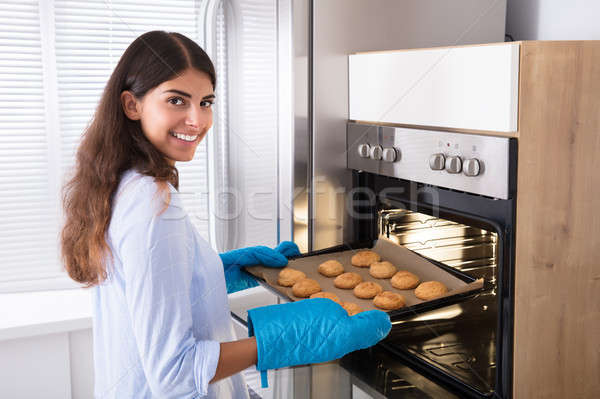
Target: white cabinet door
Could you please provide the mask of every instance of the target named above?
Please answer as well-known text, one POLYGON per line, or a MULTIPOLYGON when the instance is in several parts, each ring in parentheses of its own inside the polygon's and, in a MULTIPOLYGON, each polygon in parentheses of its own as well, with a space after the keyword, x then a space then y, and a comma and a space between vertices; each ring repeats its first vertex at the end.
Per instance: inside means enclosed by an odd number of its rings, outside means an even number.
POLYGON ((69 356, 69 341, 67 333, 58 333, 24 338, 0 341, 0 398, 20 398, 77 399, 72 396, 72 383, 69 356))
POLYGON ((440 48, 374 53, 362 53, 349 56, 349 119, 362 121, 505 132, 517 132, 519 53, 519 43, 501 43, 492 45, 440 48))

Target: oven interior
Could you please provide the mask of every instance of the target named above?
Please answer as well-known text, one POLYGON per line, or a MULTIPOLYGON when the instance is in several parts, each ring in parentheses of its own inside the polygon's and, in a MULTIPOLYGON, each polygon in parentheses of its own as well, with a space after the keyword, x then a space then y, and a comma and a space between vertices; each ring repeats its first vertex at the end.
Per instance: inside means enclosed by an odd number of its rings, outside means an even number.
POLYGON ((475 389, 479 394, 488 395, 495 391, 497 358, 496 347, 498 332, 498 298, 496 294, 498 277, 499 244, 498 233, 468 224, 413 211, 380 204, 377 214, 378 234, 391 240, 415 252, 444 264, 476 278, 484 277, 486 290, 459 303, 426 312, 393 320, 393 329, 382 345, 394 353, 414 356, 452 378, 475 389))

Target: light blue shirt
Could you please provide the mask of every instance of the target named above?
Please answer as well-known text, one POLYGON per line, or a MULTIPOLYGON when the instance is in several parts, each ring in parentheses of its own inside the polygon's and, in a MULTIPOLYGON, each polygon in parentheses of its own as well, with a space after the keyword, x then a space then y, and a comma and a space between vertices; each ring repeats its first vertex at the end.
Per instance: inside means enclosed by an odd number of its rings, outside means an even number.
POLYGON ((230 315, 222 264, 218 254, 201 238, 184 210, 177 192, 170 183, 171 201, 165 211, 160 213, 167 202, 159 196, 158 186, 152 177, 142 175, 132 169, 124 174, 113 202, 112 216, 106 239, 114 257, 107 262, 108 280, 93 288, 95 392, 95 398, 249 398, 246 385, 241 373, 209 385, 215 374, 220 351, 219 343, 236 340, 230 315))

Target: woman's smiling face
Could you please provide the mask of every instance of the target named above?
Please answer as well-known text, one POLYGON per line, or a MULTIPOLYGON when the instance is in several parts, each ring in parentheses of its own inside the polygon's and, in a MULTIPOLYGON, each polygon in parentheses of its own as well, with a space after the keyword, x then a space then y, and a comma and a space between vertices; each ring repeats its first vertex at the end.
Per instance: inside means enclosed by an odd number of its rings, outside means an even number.
POLYGON ((148 92, 141 100, 136 100, 132 93, 125 91, 120 95, 125 113, 131 120, 140 120, 142 130, 147 139, 164 155, 172 166, 177 161, 189 161, 193 159, 196 148, 212 125, 212 105, 214 101, 214 89, 208 74, 195 69, 189 68, 173 79, 164 82, 148 92))

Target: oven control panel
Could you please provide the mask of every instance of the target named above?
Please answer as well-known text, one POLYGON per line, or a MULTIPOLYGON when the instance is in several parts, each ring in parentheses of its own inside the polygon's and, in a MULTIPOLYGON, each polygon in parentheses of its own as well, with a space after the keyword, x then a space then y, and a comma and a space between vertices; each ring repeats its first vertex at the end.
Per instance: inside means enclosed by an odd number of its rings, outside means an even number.
POLYGON ((497 198, 505 199, 509 198, 509 180, 510 166, 509 138, 395 127, 391 127, 352 123, 347 124, 347 164, 348 168, 434 185, 497 198))

